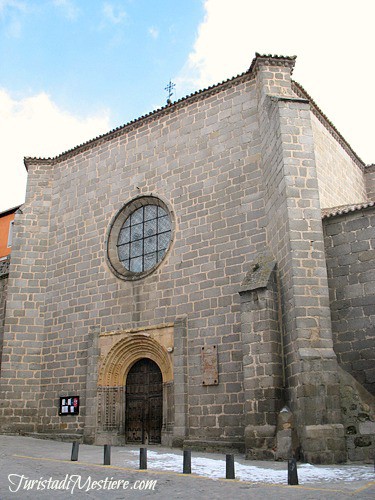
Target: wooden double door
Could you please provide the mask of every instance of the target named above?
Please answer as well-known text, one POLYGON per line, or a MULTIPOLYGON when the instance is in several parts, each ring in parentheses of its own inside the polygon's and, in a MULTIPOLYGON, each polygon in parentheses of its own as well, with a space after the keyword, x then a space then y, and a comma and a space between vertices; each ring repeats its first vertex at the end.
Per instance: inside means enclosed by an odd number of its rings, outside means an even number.
POLYGON ((135 363, 129 371, 126 381, 125 434, 127 443, 133 443, 154 444, 161 443, 162 416, 163 404, 163 391, 162 374, 157 364, 148 358, 144 358, 135 363))

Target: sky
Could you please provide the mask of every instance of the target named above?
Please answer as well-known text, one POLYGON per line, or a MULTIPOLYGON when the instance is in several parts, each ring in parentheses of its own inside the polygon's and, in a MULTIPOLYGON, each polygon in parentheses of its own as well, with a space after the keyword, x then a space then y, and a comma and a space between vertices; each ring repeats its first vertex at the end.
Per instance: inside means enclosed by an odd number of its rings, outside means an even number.
POLYGON ((373 26, 374 11, 373 0, 269 0, 265 3, 251 0, 0 0, 0 212, 24 202, 27 177, 23 157, 52 157, 166 104, 167 94, 165 88, 170 80, 176 84, 172 101, 246 71, 257 51, 262 54, 298 55, 293 78, 302 85, 366 164, 375 163, 374 119, 375 103, 373 96, 375 77, 373 26))

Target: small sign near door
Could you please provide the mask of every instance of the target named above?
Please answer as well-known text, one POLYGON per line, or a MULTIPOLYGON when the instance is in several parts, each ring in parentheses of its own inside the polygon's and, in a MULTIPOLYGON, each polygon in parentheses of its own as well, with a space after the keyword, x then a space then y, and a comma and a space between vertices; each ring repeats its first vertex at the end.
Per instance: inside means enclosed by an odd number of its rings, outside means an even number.
POLYGON ((78 415, 79 413, 79 396, 68 396, 64 397, 60 397, 59 414, 60 416, 73 415, 78 415))

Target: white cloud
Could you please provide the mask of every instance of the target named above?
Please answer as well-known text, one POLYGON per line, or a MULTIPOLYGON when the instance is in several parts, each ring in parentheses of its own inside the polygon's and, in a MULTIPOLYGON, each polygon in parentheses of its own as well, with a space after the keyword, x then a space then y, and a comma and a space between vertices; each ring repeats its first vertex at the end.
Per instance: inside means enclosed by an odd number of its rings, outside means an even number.
POLYGON ((373 144, 373 117, 375 113, 375 101, 368 97, 372 90, 372 83, 375 79, 375 67, 372 63, 373 53, 372 0, 362 0, 356 3, 349 0, 316 0, 312 3, 298 0, 269 0, 266 5, 246 0, 205 0, 205 17, 199 28, 194 47, 179 75, 174 79, 180 96, 223 80, 247 70, 256 52, 298 56, 293 77, 304 86, 362 159, 369 163, 375 161, 375 152, 373 144))
POLYGON ((153 39, 157 39, 159 35, 159 31, 158 29, 154 27, 150 27, 148 31, 150 35, 153 39))
POLYGON ((24 156, 53 157, 79 144, 106 132, 110 129, 108 112, 86 117, 75 116, 66 112, 58 107, 47 94, 43 93, 19 100, 13 99, 7 91, 0 89, 0 135, 2 143, 2 158, 0 164, 0 211, 24 202, 26 178, 26 173, 23 161, 24 156))
POLYGON ((127 15, 125 11, 119 7, 116 6, 108 2, 106 2, 103 6, 103 13, 107 20, 114 24, 120 24, 126 19, 127 15))

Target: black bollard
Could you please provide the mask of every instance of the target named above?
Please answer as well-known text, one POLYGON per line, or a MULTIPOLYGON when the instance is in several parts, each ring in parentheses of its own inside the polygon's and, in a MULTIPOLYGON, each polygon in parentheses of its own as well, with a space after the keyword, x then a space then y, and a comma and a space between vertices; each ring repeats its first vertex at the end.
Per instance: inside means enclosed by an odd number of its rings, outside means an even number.
POLYGON ((293 458, 288 460, 288 485, 298 485, 297 463, 295 458, 293 458))
POLYGON ((232 454, 227 454, 226 457, 226 479, 235 479, 235 472, 234 459, 234 455, 232 454))
POLYGON ((191 472, 191 450, 186 450, 183 450, 183 473, 186 474, 190 474, 191 472))
POLYGON ((147 448, 140 448, 140 466, 139 468, 144 470, 147 469, 147 448))
POLYGON ((111 455, 111 446, 109 445, 104 445, 104 465, 110 465, 111 455))
POLYGON ((78 459, 79 446, 79 442, 73 442, 72 444, 71 461, 77 461, 78 459))

